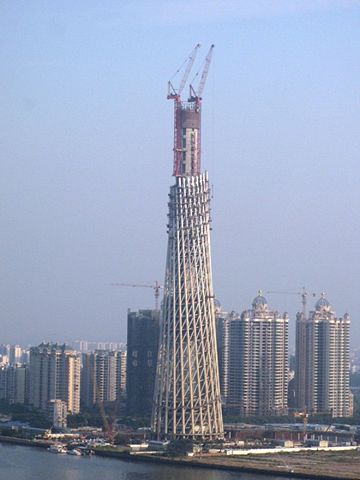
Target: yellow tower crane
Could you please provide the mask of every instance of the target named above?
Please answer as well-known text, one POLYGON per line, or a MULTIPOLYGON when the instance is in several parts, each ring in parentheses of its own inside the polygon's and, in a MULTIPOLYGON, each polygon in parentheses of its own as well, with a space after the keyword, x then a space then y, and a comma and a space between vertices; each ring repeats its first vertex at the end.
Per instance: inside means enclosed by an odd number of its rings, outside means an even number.
POLYGON ((155 309, 158 310, 159 308, 159 304, 160 290, 164 288, 158 281, 154 281, 156 282, 152 284, 145 284, 147 283, 141 284, 121 283, 113 283, 110 285, 115 286, 125 287, 144 288, 151 288, 154 290, 155 304, 155 309))
POLYGON ((307 310, 306 311, 307 304, 307 297, 309 296, 316 297, 316 293, 310 292, 307 291, 305 287, 303 287, 301 291, 266 291, 267 294, 273 294, 294 295, 300 295, 302 299, 302 312, 306 318, 307 310))

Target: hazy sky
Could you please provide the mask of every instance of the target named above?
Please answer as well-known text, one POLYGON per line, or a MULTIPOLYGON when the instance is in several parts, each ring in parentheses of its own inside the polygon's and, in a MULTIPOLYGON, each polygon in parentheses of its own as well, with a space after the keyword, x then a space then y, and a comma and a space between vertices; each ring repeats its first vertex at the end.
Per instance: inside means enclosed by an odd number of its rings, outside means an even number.
MULTIPOLYGON (((110 287, 110 282, 162 282, 165 267, 167 196, 172 177, 173 104, 166 100, 167 81, 198 41, 203 45, 199 56, 205 56, 211 42, 216 45, 203 103, 203 164, 214 186, 212 247, 215 292, 225 309, 241 311, 248 308, 257 290, 290 290, 305 286, 319 294, 323 289, 338 314, 351 313, 353 345, 360 344, 359 318, 360 262, 359 190, 360 112, 360 1, 293 0, 156 0, 61 0, 0 0, 0 189, 1 255, 0 288, 1 343, 83 338, 93 340, 126 340, 126 309, 153 307, 153 290, 110 287)), ((301 299, 296 296, 268 295, 270 305, 289 312, 293 326, 301 299)))

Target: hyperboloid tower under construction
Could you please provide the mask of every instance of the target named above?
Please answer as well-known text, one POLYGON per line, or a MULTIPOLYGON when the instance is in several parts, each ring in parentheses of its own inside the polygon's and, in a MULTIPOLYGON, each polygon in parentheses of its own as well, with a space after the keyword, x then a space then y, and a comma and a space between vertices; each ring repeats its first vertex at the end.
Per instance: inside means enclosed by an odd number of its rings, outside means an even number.
POLYGON ((223 439, 223 429, 216 338, 214 299, 212 279, 210 240, 210 190, 207 172, 200 173, 201 101, 213 50, 213 44, 206 58, 198 89, 190 85, 190 95, 188 101, 182 101, 181 94, 194 62, 199 45, 197 45, 185 64, 185 72, 178 90, 169 82, 168 99, 174 100, 174 168, 175 184, 169 189, 168 242, 158 361, 154 397, 152 420, 152 430, 158 439, 174 438, 207 439, 223 439))

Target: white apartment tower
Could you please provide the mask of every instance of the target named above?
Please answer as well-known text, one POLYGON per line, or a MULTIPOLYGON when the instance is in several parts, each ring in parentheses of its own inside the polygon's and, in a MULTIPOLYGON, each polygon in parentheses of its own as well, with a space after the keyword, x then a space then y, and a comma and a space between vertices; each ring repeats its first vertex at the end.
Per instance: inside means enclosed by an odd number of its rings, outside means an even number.
POLYGON ((42 344, 37 347, 32 347, 30 351, 30 404, 37 408, 47 410, 49 405, 49 400, 61 400, 66 402, 68 412, 74 414, 80 412, 80 380, 81 362, 80 355, 64 345, 50 344, 42 344))
POLYGON ((123 372, 126 366, 126 352, 119 351, 97 350, 95 352, 82 354, 83 363, 81 389, 81 401, 84 406, 91 407, 96 404, 107 402, 113 402, 120 398, 121 393, 125 390, 124 379, 122 378, 123 372))
POLYGON ((48 409, 50 417, 53 422, 53 427, 60 429, 67 428, 67 403, 61 400, 50 400, 48 404, 48 409))
POLYGON ((239 403, 238 398, 234 398, 233 391, 234 379, 235 381, 239 370, 233 369, 234 357, 237 358, 237 354, 239 347, 239 343, 237 343, 235 332, 236 328, 240 319, 240 315, 236 311, 227 312, 222 309, 218 301, 216 301, 216 329, 219 367, 220 385, 222 405, 226 409, 239 403))
POLYGON ((20 364, 16 364, 14 365, 9 365, 0 368, 0 400, 6 400, 10 404, 23 404, 28 402, 28 367, 20 364))
POLYGON ((299 410, 310 413, 330 414, 334 417, 347 417, 353 414, 351 405, 350 376, 349 341, 350 316, 346 313, 343 318, 338 318, 323 293, 315 306, 315 310, 310 313, 309 318, 305 317, 303 313, 298 313, 296 328, 296 360, 295 383, 296 405, 299 410))
POLYGON ((288 411, 287 399, 288 395, 288 316, 285 312, 282 316, 278 312, 269 310, 268 303, 260 291, 252 303, 252 309, 243 311, 240 318, 233 317, 229 326, 229 337, 230 341, 229 348, 229 364, 228 407, 234 407, 241 415, 251 416, 286 415, 288 411))
POLYGON ((9 348, 9 363, 10 365, 14 365, 18 363, 21 363, 22 360, 23 350, 19 345, 11 345, 9 348))

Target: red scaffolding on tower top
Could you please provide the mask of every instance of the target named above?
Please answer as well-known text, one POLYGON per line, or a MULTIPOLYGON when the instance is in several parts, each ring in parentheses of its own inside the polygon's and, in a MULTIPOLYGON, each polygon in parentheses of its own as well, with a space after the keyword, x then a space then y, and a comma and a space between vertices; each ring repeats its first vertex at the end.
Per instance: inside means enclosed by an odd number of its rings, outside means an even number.
POLYGON ((181 100, 181 94, 186 84, 195 60, 198 49, 201 44, 197 44, 187 59, 177 71, 175 75, 186 65, 185 71, 178 89, 175 88, 170 80, 168 83, 168 99, 174 100, 174 155, 173 176, 194 175, 199 175, 201 166, 201 107, 202 95, 205 85, 211 61, 214 45, 211 46, 206 58, 198 88, 196 90, 193 84, 194 80, 198 77, 199 72, 196 73, 193 80, 189 86, 189 96, 188 101, 181 100))

